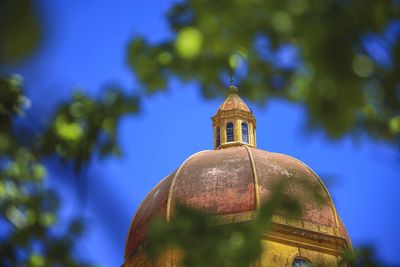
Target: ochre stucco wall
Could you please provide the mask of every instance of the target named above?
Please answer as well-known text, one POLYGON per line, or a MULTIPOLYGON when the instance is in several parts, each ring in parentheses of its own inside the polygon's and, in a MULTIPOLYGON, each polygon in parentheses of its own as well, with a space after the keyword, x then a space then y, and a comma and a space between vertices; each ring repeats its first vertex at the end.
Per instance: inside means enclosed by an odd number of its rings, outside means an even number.
POLYGON ((264 250, 262 254, 260 262, 258 263, 260 267, 274 266, 291 267, 293 261, 296 257, 300 257, 304 258, 308 260, 313 264, 317 266, 337 266, 338 260, 340 260, 336 256, 321 252, 309 249, 295 247, 295 246, 288 245, 266 240, 262 240, 262 245, 264 250))
MULTIPOLYGON (((272 266, 281 267, 292 267, 292 263, 296 257, 301 257, 306 259, 316 266, 338 266, 338 262, 340 262, 340 257, 330 254, 314 250, 289 245, 267 240, 262 240, 263 252, 259 260, 258 260, 251 266, 258 267, 268 267, 272 266)), ((139 253, 123 266, 124 267, 179 267, 179 253, 176 251, 168 251, 156 263, 152 264, 144 257, 143 253, 139 253)))

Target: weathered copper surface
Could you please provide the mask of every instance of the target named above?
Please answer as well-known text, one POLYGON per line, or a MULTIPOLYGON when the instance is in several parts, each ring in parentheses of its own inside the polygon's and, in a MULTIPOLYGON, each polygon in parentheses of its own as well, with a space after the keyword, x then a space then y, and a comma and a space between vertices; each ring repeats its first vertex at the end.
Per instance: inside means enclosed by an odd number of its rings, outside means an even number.
POLYGON ((156 215, 165 216, 167 201, 169 190, 174 173, 173 173, 164 179, 157 185, 153 188, 143 201, 139 207, 131 223, 127 239, 125 250, 125 257, 131 254, 137 250, 140 245, 144 242, 145 238, 145 234, 150 223, 152 218, 156 215))
POLYGON ((221 105, 217 111, 228 110, 236 109, 250 112, 250 110, 246 104, 244 102, 239 96, 239 95, 235 93, 230 93, 225 100, 221 105))
MULTIPOLYGON (((171 199, 172 203, 180 202, 199 209, 207 213, 218 214, 227 214, 247 211, 254 208, 254 186, 251 167, 247 153, 243 148, 236 147, 234 148, 217 151, 205 151, 192 158, 188 161, 182 167, 181 171, 175 180, 175 185, 171 193, 171 199)), ((173 204, 171 210, 173 214, 173 204)))
POLYGON ((135 254, 140 246, 145 240, 145 234, 151 218, 156 214, 167 216, 167 210, 172 217, 175 205, 178 202, 200 209, 205 212, 222 216, 226 216, 230 214, 242 214, 256 209, 255 199, 258 194, 261 204, 271 193, 273 183, 286 180, 289 186, 285 192, 288 196, 298 198, 303 203, 303 216, 298 227, 304 229, 313 229, 311 225, 317 225, 315 232, 321 233, 327 229, 332 229, 336 234, 329 234, 347 240, 350 245, 347 233, 337 214, 328 192, 322 182, 314 172, 303 163, 289 156, 265 151, 249 147, 250 153, 248 153, 245 146, 238 146, 220 150, 204 151, 196 154, 187 160, 180 168, 157 185, 145 199, 134 217, 128 236, 125 253, 125 260, 135 254), (317 191, 321 194, 324 201, 321 206, 309 197, 312 190, 317 191), (253 155, 255 172, 252 168, 249 154, 253 155), (299 185, 298 181, 306 181, 299 185), (304 225, 311 224, 309 228, 304 225))
POLYGON ((288 189, 288 194, 302 204, 303 220, 321 225, 333 227, 339 227, 336 223, 336 214, 328 193, 321 181, 305 164, 296 159, 286 155, 274 153, 270 153, 260 150, 252 149, 254 157, 256 160, 256 166, 259 182, 259 191, 261 200, 266 199, 271 192, 272 186, 280 181, 285 182, 288 189), (313 190, 320 194, 323 198, 322 206, 312 198, 313 190))

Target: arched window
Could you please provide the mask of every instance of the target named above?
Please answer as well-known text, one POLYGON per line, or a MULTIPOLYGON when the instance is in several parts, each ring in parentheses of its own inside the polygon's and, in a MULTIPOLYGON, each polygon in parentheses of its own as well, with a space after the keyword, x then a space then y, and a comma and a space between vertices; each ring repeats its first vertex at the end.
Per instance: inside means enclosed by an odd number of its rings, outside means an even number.
POLYGON ((232 122, 228 122, 230 123, 227 123, 226 127, 226 131, 227 141, 228 142, 234 141, 234 126, 232 122))
POLYGON ((220 129, 219 125, 216 129, 216 147, 219 147, 220 145, 220 129))
POLYGON ((310 267, 312 266, 310 262, 307 260, 303 258, 299 257, 295 258, 292 264, 292 267, 310 267))
POLYGON ((247 143, 248 143, 248 128, 247 124, 243 122, 241 126, 242 130, 242 142, 247 143))

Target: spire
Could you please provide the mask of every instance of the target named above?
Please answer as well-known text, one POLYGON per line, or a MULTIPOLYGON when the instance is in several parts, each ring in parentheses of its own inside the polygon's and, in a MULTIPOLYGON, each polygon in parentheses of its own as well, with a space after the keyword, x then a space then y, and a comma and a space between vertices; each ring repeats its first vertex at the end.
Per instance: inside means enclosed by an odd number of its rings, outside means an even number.
POLYGON ((230 84, 232 87, 234 82, 234 78, 233 69, 232 68, 229 68, 229 76, 230 80, 230 84))
POLYGON ((214 117, 212 117, 214 134, 214 148, 219 149, 232 146, 246 145, 252 147, 256 147, 256 121, 252 112, 240 97, 238 88, 231 84, 228 89, 228 94, 226 98, 219 108, 214 117))
POLYGON ((218 111, 229 110, 235 109, 244 111, 252 113, 251 112, 251 111, 245 103, 240 97, 239 95, 239 91, 237 87, 233 85, 232 85, 228 87, 228 94, 226 98, 219 108, 218 111))

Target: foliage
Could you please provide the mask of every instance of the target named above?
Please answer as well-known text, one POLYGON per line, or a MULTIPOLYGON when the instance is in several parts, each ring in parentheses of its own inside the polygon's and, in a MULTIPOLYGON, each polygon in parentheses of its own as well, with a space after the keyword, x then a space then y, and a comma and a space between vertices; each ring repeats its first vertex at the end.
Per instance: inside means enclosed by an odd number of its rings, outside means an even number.
POLYGON ((362 246, 361 246, 353 250, 348 250, 343 253, 343 257, 341 261, 339 264, 341 267, 346 262, 351 266, 370 267, 374 267, 389 266, 379 259, 379 258, 376 252, 375 246, 371 244, 367 244, 362 246))
POLYGON ((375 138, 392 142, 398 140, 400 132, 400 82, 398 74, 400 70, 400 42, 396 43, 395 28, 400 11, 399 2, 388 0, 355 0, 351 1, 339 0, 248 0, 213 1, 187 0, 176 3, 168 12, 168 22, 174 37, 155 44, 147 42, 143 36, 137 36, 131 41, 128 52, 128 61, 135 74, 149 93, 166 88, 168 79, 172 77, 177 77, 184 81, 195 81, 199 83, 205 96, 212 97, 221 94, 226 86, 226 76, 230 68, 236 70, 235 78, 243 95, 252 100, 264 101, 272 97, 281 97, 290 101, 301 103, 306 107, 309 126, 322 129, 331 137, 336 138, 348 133, 358 134, 366 133, 375 138))
POLYGON ((39 45, 40 40, 42 37, 42 27, 38 13, 35 5, 35 1, 29 0, 2 0, 0 3, 0 66, 4 64, 16 63, 17 62, 32 54, 39 45))
POLYGON ((107 89, 99 100, 92 99, 84 94, 77 92, 71 101, 61 105, 46 128, 40 129, 24 129, 15 117, 21 117, 29 105, 29 101, 23 94, 21 77, 0 77, 0 225, 2 230, 0 234, 0 266, 89 266, 89 264, 73 258, 76 241, 81 235, 83 231, 83 223, 78 217, 67 221, 64 228, 58 219, 59 198, 56 192, 49 189, 46 185, 45 179, 47 175, 46 159, 50 157, 60 158, 66 163, 71 162, 78 173, 87 164, 93 155, 98 154, 103 157, 120 154, 116 139, 118 122, 122 115, 138 111, 138 103, 136 97, 126 96, 121 91, 114 88, 107 89))
POLYGON ((75 92, 71 101, 67 103, 60 105, 48 128, 43 135, 41 142, 44 153, 49 154, 58 154, 63 161, 68 161, 73 162, 76 172, 79 172, 83 164, 88 163, 93 153, 98 152, 101 158, 109 155, 120 156, 121 151, 117 143, 117 127, 119 118, 126 114, 138 112, 138 98, 126 95, 120 88, 112 87, 105 90, 99 100, 92 99, 81 92, 75 92))
POLYGON ((201 266, 246 266, 253 261, 260 255, 262 248, 259 240, 259 236, 255 228, 249 226, 249 224, 236 224, 218 225, 209 227, 209 218, 199 211, 182 206, 177 206, 176 216, 169 224, 160 219, 153 222, 150 232, 150 242, 148 250, 149 256, 154 259, 167 248, 177 248, 183 250, 184 256, 182 266, 200 267, 201 266))
POLYGON ((260 255, 262 251, 261 240, 262 234, 266 234, 270 229, 273 215, 278 214, 290 219, 301 217, 302 211, 301 200, 290 194, 290 187, 304 187, 308 193, 304 197, 322 204, 326 201, 322 196, 321 188, 301 179, 297 181, 282 181, 272 186, 272 194, 260 208, 254 220, 238 223, 218 224, 218 218, 189 207, 182 205, 177 205, 174 217, 168 222, 161 218, 154 219, 150 227, 146 252, 150 259, 157 260, 160 255, 168 249, 178 249, 183 254, 182 267, 216 266, 237 267, 250 266, 260 255))

